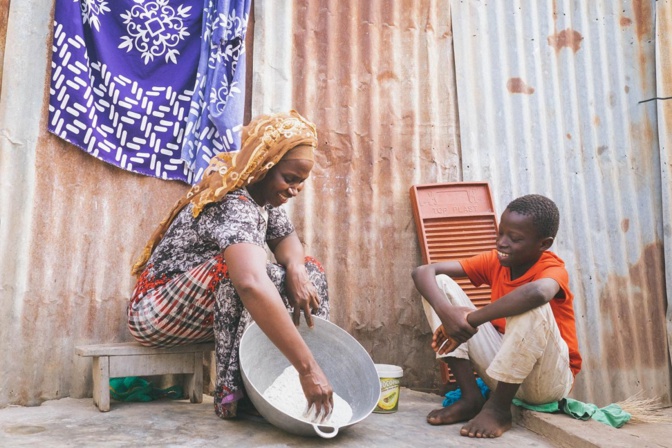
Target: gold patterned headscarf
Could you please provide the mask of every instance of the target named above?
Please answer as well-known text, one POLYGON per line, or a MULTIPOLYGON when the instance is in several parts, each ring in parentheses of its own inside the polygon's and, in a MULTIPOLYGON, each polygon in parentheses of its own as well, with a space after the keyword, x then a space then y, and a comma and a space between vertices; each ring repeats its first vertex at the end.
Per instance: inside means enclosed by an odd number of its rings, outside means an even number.
POLYGON ((152 253, 179 212, 189 203, 193 204, 192 216, 197 217, 206 205, 223 199, 228 192, 261 181, 270 169, 289 153, 288 158, 302 158, 313 159, 313 151, 317 146, 317 134, 315 125, 301 116, 298 112, 292 110, 288 113, 281 113, 260 116, 248 124, 242 131, 242 145, 240 151, 230 153, 222 152, 212 158, 200 182, 192 187, 175 205, 168 216, 163 220, 152 235, 132 269, 132 275, 139 275, 144 269, 152 253), (290 151, 296 147, 298 151, 290 151))

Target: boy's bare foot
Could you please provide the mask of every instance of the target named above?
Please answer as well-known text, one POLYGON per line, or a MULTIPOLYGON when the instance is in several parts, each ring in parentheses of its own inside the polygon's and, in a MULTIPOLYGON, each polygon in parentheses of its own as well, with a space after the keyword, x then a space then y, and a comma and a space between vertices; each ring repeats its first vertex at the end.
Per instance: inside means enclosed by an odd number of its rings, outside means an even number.
POLYGON ((485 403, 485 399, 479 394, 478 398, 471 400, 463 397, 452 405, 431 411, 427 417, 427 423, 434 425, 446 425, 470 420, 479 414, 485 403))
POLYGON ((488 400, 480 412, 476 416, 463 426, 459 433, 463 436, 482 438, 493 438, 498 437, 511 428, 512 424, 512 415, 510 409, 510 405, 502 408, 495 405, 492 400, 488 400))

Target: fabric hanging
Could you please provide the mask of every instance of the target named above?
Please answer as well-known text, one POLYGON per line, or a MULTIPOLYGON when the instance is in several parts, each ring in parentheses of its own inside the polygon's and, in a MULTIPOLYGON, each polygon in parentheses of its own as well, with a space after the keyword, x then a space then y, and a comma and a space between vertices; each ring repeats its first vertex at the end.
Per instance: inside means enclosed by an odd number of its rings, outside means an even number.
POLYGON ((195 174, 193 184, 200 180, 212 157, 218 153, 236 151, 240 149, 241 136, 245 97, 245 89, 246 63, 244 46, 251 0, 231 0, 227 1, 206 1, 204 13, 200 58, 195 87, 187 120, 185 139, 182 148, 182 159, 188 163, 188 169, 195 174))
POLYGON ((250 0, 56 0, 48 130, 102 160, 129 171, 170 180, 180 180, 192 184, 198 181, 209 159, 218 152, 238 150, 243 115, 244 93, 244 41, 250 0))

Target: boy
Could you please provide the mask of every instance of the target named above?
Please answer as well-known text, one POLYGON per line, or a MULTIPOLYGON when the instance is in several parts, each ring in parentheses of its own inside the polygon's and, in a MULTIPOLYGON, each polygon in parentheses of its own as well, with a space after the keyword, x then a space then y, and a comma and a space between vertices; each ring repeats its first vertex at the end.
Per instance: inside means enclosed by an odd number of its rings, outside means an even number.
POLYGON ((502 215, 495 249, 469 258, 420 266, 412 274, 417 289, 424 298, 423 303, 430 324, 434 333, 432 347, 449 366, 462 392, 462 398, 450 406, 432 411, 427 417, 428 424, 439 425, 467 421, 460 431, 461 435, 472 437, 498 437, 511 427, 512 418, 510 406, 514 397, 534 405, 556 401, 567 396, 581 367, 568 274, 561 259, 549 251, 558 230, 559 212, 554 202, 542 195, 526 195, 511 202, 502 215), (451 278, 468 277, 474 285, 488 284, 492 287, 491 303, 477 310, 466 295, 451 278), (482 397, 473 374, 474 369, 492 391, 487 401, 482 397))

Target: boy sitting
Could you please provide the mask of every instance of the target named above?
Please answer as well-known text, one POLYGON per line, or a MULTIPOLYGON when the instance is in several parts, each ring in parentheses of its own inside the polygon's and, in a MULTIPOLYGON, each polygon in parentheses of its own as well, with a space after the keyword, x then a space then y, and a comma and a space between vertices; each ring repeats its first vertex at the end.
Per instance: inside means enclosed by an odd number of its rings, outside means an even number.
POLYGON ((420 266, 412 274, 417 289, 424 298, 423 303, 431 327, 434 332, 432 347, 449 366, 462 392, 462 398, 448 407, 432 411, 427 417, 428 424, 439 425, 467 421, 460 431, 461 435, 472 437, 497 437, 511 428, 512 418, 510 406, 514 397, 531 404, 542 404, 560 400, 568 394, 581 367, 568 274, 561 259, 549 251, 558 229, 559 212, 554 202, 542 195, 526 195, 511 202, 502 214, 495 249, 469 258, 420 266), (477 310, 459 286, 451 278, 466 277, 476 286, 487 284, 492 287, 491 303, 477 310), (473 373, 474 369, 493 392, 487 401, 482 396, 473 373))

